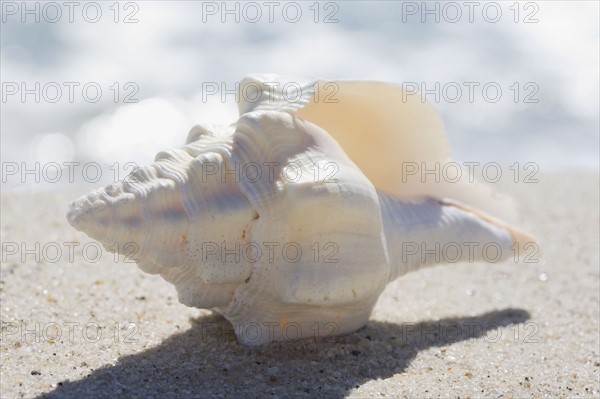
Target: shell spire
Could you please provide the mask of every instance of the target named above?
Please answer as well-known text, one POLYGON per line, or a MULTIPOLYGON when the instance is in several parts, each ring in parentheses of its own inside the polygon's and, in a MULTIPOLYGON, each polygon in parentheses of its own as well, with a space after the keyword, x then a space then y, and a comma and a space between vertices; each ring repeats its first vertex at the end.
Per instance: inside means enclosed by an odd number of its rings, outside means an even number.
POLYGON ((143 271, 158 274, 176 286, 180 301, 186 305, 217 310, 233 323, 239 341, 250 346, 280 340, 315 337, 315 331, 333 335, 351 332, 364 325, 386 284, 406 272, 438 263, 506 259, 512 241, 525 242, 529 237, 488 214, 494 214, 510 220, 514 215, 511 202, 494 196, 488 188, 461 179, 453 184, 428 184, 406 180, 399 174, 404 162, 445 163, 451 161, 441 121, 431 106, 404 96, 401 87, 385 83, 346 81, 297 81, 270 75, 250 76, 241 83, 240 120, 225 128, 193 127, 183 148, 158 153, 154 163, 139 169, 123 181, 94 192, 73 202, 68 213, 69 223, 103 243, 108 250, 116 250, 136 260, 143 271), (487 245, 501 250, 501 256, 497 256, 480 249, 487 245), (294 96, 286 88, 296 88, 294 96))

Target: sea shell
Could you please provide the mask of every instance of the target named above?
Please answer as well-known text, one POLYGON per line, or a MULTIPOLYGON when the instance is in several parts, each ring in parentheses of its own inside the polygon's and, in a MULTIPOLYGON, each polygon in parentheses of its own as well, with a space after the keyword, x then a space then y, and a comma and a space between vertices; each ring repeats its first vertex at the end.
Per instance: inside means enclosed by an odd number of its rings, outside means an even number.
MULTIPOLYGON (((360 81, 325 81, 301 82, 272 75, 249 76, 240 84, 239 121, 222 128, 194 126, 184 147, 159 153, 153 164, 138 169, 125 179, 73 201, 67 216, 70 223, 113 251, 118 242, 118 251, 136 260, 143 271, 159 275, 176 286, 180 302, 188 306, 213 309, 225 316, 234 326, 239 341, 250 346, 281 340, 350 333, 364 325, 381 293, 389 282, 411 270, 445 261, 431 254, 431 250, 451 245, 494 243, 502 252, 501 259, 511 256, 510 245, 532 241, 527 235, 488 215, 493 212, 510 218, 511 204, 494 197, 488 188, 466 181, 430 183, 402 177, 403 162, 442 166, 450 160, 442 123, 430 104, 403 95, 400 85, 360 81), (291 99, 290 87, 296 91, 291 99)), ((486 261, 484 253, 465 251, 452 261, 486 261)))

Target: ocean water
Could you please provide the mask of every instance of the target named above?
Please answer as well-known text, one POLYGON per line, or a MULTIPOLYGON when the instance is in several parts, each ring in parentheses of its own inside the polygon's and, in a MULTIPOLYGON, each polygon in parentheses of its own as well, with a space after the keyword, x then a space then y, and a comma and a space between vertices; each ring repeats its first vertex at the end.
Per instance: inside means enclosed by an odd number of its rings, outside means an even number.
POLYGON ((307 78, 380 80, 404 84, 412 93, 434 104, 444 120, 453 156, 463 162, 496 163, 513 171, 599 170, 599 5, 596 1, 400 2, 395 1, 303 2, 201 2, 189 1, 81 2, 72 7, 68 2, 4 2, 1 6, 1 68, 2 92, 0 127, 3 190, 51 189, 82 181, 92 187, 124 176, 134 165, 150 163, 157 151, 182 145, 191 126, 197 123, 229 124, 237 118, 235 86, 247 74, 266 72, 307 78))

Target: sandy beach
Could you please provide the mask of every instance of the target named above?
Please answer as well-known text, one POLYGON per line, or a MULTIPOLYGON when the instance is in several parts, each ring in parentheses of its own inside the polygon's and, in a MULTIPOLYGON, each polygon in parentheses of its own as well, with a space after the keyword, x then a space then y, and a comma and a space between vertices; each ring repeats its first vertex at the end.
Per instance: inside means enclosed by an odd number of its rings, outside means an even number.
POLYGON ((158 277, 142 273, 137 266, 100 249, 94 241, 70 227, 64 217, 68 202, 86 191, 2 195, 0 295, 1 303, 0 398, 142 397, 147 398, 228 397, 488 397, 493 398, 550 397, 596 397, 600 396, 599 313, 599 174, 590 172, 540 175, 538 184, 505 184, 498 188, 516 198, 522 214, 520 226, 538 238, 544 253, 499 264, 458 264, 431 268, 404 276, 389 285, 381 296, 367 326, 350 335, 321 341, 281 342, 253 349, 239 345, 227 320, 207 310, 192 309, 178 303, 175 288, 158 277))

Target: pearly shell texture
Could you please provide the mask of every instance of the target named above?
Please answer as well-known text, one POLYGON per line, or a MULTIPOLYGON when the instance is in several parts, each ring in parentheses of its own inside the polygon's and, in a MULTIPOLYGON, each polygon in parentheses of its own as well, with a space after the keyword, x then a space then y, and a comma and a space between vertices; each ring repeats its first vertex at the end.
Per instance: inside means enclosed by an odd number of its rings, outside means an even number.
MULTIPOLYGON (((69 206, 68 221, 112 251, 118 242, 118 252, 135 259, 144 272, 158 274, 176 287, 181 304, 216 310, 233 323, 239 341, 247 345, 259 345, 278 340, 315 337, 315 329, 335 334, 349 333, 364 325, 387 283, 412 270, 438 263, 430 257, 406 256, 406 243, 425 243, 429 249, 436 243, 495 242, 503 251, 503 258, 509 258, 511 244, 528 242, 532 238, 488 214, 514 220, 511 201, 497 197, 486 187, 463 180, 451 183, 424 183, 416 179, 406 181, 400 172, 404 162, 442 164, 451 161, 442 123, 431 105, 403 95, 400 85, 359 81, 324 81, 302 82, 271 75, 246 77, 240 86, 239 121, 224 127, 194 126, 183 148, 160 152, 152 165, 139 168, 124 180, 77 199, 69 206), (282 89, 290 82, 301 89, 292 102, 282 89)), ((484 260, 477 252, 474 260, 484 260)))

